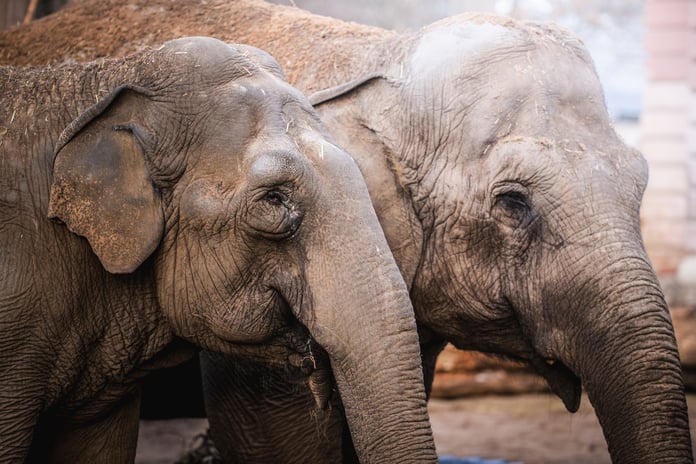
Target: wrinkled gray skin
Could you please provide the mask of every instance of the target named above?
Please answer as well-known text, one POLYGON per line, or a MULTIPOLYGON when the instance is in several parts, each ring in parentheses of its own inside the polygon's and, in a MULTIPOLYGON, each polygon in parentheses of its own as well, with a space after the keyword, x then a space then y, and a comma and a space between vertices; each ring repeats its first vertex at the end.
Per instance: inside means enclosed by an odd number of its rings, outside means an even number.
POLYGON ((192 353, 192 345, 279 365, 295 364, 321 400, 332 367, 360 458, 365 462, 436 462, 426 408, 415 324, 406 289, 381 230, 359 171, 352 158, 332 144, 305 98, 283 80, 276 63, 256 48, 230 46, 210 38, 181 39, 125 59, 71 67, 39 68, 1 68, 0 285, 0 450, 0 462, 127 463, 134 460, 139 408, 138 380, 150 370, 179 361, 192 353), (380 375, 362 377, 359 372, 376 372, 380 375))
MULTIPOLYGON (((578 40, 552 26, 515 23, 498 18, 457 17, 440 22, 414 34, 343 50, 347 54, 359 54, 351 68, 337 68, 327 80, 348 82, 361 77, 380 76, 314 95, 320 115, 342 146, 358 160, 389 242, 410 288, 419 327, 426 368, 431 367, 443 339, 461 348, 480 350, 526 361, 544 376, 570 412, 578 409, 582 385, 595 408, 614 463, 692 463, 688 416, 675 337, 663 295, 642 243, 638 212, 647 180, 647 167, 642 155, 624 144, 613 130, 590 58, 578 40)), ((316 456, 325 452, 340 433, 317 432, 309 395, 294 392, 289 400, 287 375, 279 372, 265 374, 284 386, 259 391, 249 387, 262 369, 213 355, 203 359, 212 436, 230 462, 261 462, 293 450, 298 462, 320 462, 316 456), (285 425, 270 439, 268 429, 296 420, 290 436, 285 425)), ((298 81, 301 87, 316 76, 310 64, 298 81)), ((345 442, 344 461, 352 461, 350 442, 345 442)), ((336 462, 336 456, 327 456, 323 462, 336 462)))
MULTIPOLYGON (((526 360, 546 377, 571 411, 576 409, 583 384, 599 417, 614 463, 683 463, 692 461, 688 419, 677 349, 664 299, 641 242, 638 210, 648 174, 643 158, 619 139, 611 126, 591 60, 579 41, 553 26, 522 23, 496 17, 464 16, 450 18, 414 33, 402 34, 343 22, 255 0, 179 0, 128 0, 76 0, 63 12, 0 35, 0 55, 39 62, 115 54, 175 35, 211 33, 228 41, 244 42, 266 49, 280 61, 291 83, 308 94, 357 80, 338 98, 326 100, 334 91, 320 94, 318 110, 339 144, 347 148, 359 164, 390 247, 408 285, 421 334, 424 367, 430 368, 445 339, 464 349, 476 349, 526 360), (105 9, 138 24, 117 23, 98 11, 105 9), (60 33, 87 24, 78 35, 60 33), (44 46, 47 33, 56 46, 44 46)), ((334 395, 328 409, 317 408, 305 378, 273 365, 217 359, 204 359, 211 432, 230 462, 338 462, 343 431, 339 397, 334 395)))

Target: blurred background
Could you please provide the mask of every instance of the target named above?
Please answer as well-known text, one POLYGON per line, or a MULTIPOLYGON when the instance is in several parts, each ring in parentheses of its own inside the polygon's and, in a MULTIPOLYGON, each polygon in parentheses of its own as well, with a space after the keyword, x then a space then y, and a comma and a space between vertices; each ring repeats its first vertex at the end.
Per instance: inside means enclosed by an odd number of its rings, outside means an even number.
MULTIPOLYGON (((569 29, 581 38, 592 55, 605 91, 606 104, 618 131, 627 143, 643 151, 650 165, 650 179, 641 210, 641 218, 645 245, 663 285, 675 325, 687 386, 692 391, 696 390, 696 0, 362 0, 340 1, 314 0, 273 0, 273 3, 299 7, 318 14, 396 30, 416 29, 444 17, 471 11, 491 12, 529 20, 552 21, 569 29)), ((572 419, 557 419, 569 417, 558 401, 537 394, 548 391, 544 381, 522 366, 448 348, 439 360, 433 395, 437 398, 468 398, 472 396, 498 394, 537 395, 522 403, 518 397, 498 397, 498 403, 431 402, 433 422, 440 451, 454 453, 499 450, 498 457, 518 458, 526 456, 529 462, 608 463, 606 448, 588 402, 572 419), (480 429, 488 425, 495 431, 492 439, 465 429, 480 429), (545 446, 555 453, 549 462, 543 459, 545 446), (516 420, 520 423, 506 435, 504 426, 516 420), (542 418, 527 412, 541 409, 546 413, 542 418), (526 434, 531 431, 536 434, 525 448, 526 434), (565 454, 564 450, 581 449, 585 454, 565 454), (566 429, 559 434, 556 420, 561 420, 566 429), (548 436, 539 439, 539 430, 548 432, 548 436)), ((35 20, 62 7, 68 0, 1 0, 0 5, 0 29, 35 20)))

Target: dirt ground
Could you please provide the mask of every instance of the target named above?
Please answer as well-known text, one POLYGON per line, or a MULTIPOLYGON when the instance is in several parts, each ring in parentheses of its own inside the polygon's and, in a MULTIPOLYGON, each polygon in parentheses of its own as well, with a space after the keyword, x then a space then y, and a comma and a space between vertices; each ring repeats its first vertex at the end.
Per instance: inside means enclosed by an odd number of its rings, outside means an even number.
MULTIPOLYGON (((446 400, 430 400, 431 421, 439 454, 460 457, 476 456, 488 459, 504 459, 512 462, 528 464, 609 464, 610 460, 602 433, 589 401, 584 397, 579 412, 570 415, 556 396, 542 394, 511 396, 492 396, 446 400)), ((195 419, 162 421, 142 421, 136 464, 171 464, 188 449, 195 440, 195 436, 203 432, 207 425, 206 420, 195 419)), ((692 429, 692 436, 696 435, 693 428, 696 423, 696 394, 690 394, 688 399, 692 429)))

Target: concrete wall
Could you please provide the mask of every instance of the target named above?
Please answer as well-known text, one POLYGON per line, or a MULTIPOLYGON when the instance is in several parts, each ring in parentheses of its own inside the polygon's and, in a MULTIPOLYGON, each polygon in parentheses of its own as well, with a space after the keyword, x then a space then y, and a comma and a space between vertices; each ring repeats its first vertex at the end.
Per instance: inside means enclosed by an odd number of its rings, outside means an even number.
POLYGON ((642 220, 645 243, 656 270, 665 280, 665 288, 671 301, 679 304, 696 302, 689 287, 696 287, 696 0, 646 0, 645 7, 647 84, 644 95, 641 125, 640 148, 648 159, 651 175, 642 210, 642 220))

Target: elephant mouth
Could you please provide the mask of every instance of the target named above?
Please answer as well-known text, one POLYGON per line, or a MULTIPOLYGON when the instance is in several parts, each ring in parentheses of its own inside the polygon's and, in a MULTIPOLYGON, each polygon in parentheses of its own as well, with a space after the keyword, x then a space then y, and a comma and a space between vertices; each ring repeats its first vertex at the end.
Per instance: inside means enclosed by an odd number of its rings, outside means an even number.
POLYGON ((333 393, 335 383, 331 369, 328 353, 310 337, 305 342, 295 348, 294 352, 289 355, 288 360, 289 364, 299 369, 307 377, 308 387, 311 392, 317 407, 321 409, 326 409, 333 393))
POLYGON ((551 389, 563 402, 567 410, 572 413, 576 412, 580 406, 582 389, 581 380, 575 373, 560 361, 545 359, 535 356, 528 362, 539 374, 545 378, 551 389))

